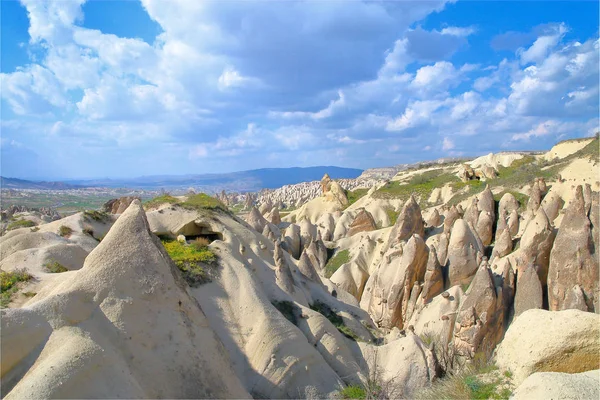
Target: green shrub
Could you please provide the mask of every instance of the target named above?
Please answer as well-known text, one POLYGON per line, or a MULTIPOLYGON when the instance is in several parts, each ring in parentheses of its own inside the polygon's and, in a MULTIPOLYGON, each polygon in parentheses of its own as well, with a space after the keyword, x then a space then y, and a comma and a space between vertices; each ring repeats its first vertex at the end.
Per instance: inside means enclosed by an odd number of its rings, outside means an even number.
POLYGON ((352 385, 345 387, 341 392, 340 390, 340 395, 342 399, 364 399, 366 398, 366 394, 365 390, 362 386, 356 385, 352 385))
POLYGON ((0 287, 1 291, 0 296, 0 307, 5 308, 10 304, 13 294, 17 292, 19 282, 24 282, 28 281, 33 278, 26 269, 18 269, 11 272, 4 271, 0 271, 0 287))
POLYGON ((106 222, 110 217, 108 213, 102 211, 92 210, 87 210, 83 211, 84 220, 92 220, 98 222, 106 222))
POLYGON ((65 237, 69 237, 73 232, 73 231, 70 227, 63 225, 61 225, 58 232, 60 236, 65 237))
POLYGON ((33 227, 36 225, 33 221, 21 219, 13 222, 8 225, 6 229, 7 229, 7 231, 15 229, 23 228, 28 227, 33 227))
POLYGON ((404 201, 408 200, 411 194, 415 194, 419 199, 419 203, 422 207, 426 205, 433 189, 440 188, 449 183, 455 182, 459 182, 459 178, 453 174, 447 172, 443 169, 439 168, 432 170, 423 172, 412 177, 408 182, 392 181, 389 182, 374 192, 373 197, 378 198, 392 198, 404 201))
POLYGON ((70 270, 58 262, 54 260, 46 262, 43 266, 45 271, 49 273, 60 273, 69 271, 70 270))
POLYGON ((163 194, 145 202, 144 205, 145 208, 151 208, 159 206, 166 203, 173 204, 179 203, 178 199, 168 194, 163 194))
POLYGON ((206 209, 218 211, 223 211, 227 213, 231 213, 228 209, 221 201, 214 197, 208 195, 204 193, 200 193, 193 195, 189 196, 184 202, 180 203, 181 206, 188 209, 197 210, 206 209))
POLYGON ((357 335, 349 328, 344 324, 343 319, 326 304, 318 300, 309 306, 311 309, 318 312, 324 316, 345 336, 350 339, 355 340, 359 339, 357 335))
POLYGON ((356 189, 352 191, 346 191, 346 195, 349 201, 346 207, 348 207, 353 204, 361 198, 365 196, 368 192, 369 189, 356 189))
POLYGON ((295 325, 297 325, 297 316, 298 308, 293 302, 289 301, 272 301, 273 306, 288 320, 295 325))
POLYGON ((184 278, 189 285, 193 287, 212 281, 204 268, 216 263, 217 259, 213 251, 205 245, 195 244, 197 245, 189 245, 181 243, 175 240, 163 240, 162 242, 165 249, 175 264, 180 270, 184 278))
POLYGON ((350 261, 350 257, 349 250, 343 250, 337 252, 327 263, 325 267, 325 277, 330 278, 335 272, 342 265, 350 261))

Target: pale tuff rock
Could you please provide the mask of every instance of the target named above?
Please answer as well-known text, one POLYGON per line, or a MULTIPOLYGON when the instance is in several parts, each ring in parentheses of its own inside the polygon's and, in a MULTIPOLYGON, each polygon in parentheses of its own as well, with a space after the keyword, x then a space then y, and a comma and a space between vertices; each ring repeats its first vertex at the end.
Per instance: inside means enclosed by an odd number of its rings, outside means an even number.
POLYGON ((187 293, 179 272, 156 237, 151 233, 139 201, 135 200, 121 216, 100 244, 87 258, 84 267, 67 280, 38 294, 36 303, 25 309, 5 310, 2 319, 2 339, 3 369, 7 353, 11 355, 14 365, 3 377, 3 393, 8 399, 29 398, 155 398, 250 397, 231 368, 227 353, 210 328, 202 311, 187 293), (39 356, 32 360, 26 358, 33 349, 28 347, 29 337, 22 334, 22 326, 38 325, 40 329, 30 342, 41 344, 39 356), (7 382, 12 371, 21 380, 7 382), (147 351, 157 346, 161 351, 147 351))
POLYGON ((368 232, 377 229, 377 227, 372 215, 365 209, 363 207, 358 213, 355 217, 349 228, 347 236, 350 237, 358 233, 363 232, 368 232))
POLYGON ((503 340, 497 349, 496 361, 498 366, 503 369, 507 369, 513 373, 514 382, 518 384, 534 372, 560 372, 575 373, 598 369, 600 361, 600 315, 577 310, 551 311, 532 309, 525 312, 510 325, 503 340))
POLYGON ((520 221, 519 216, 517 212, 517 210, 512 210, 507 220, 507 222, 508 228, 510 233, 513 238, 518 234, 520 227, 520 221))
POLYGON ((368 273, 357 261, 353 260, 348 263, 344 264, 337 269, 330 279, 333 282, 340 288, 351 294, 353 296, 360 301, 365 285, 369 277, 368 273))
POLYGON ((336 241, 348 236, 347 235, 348 229, 353 220, 353 213, 349 212, 345 212, 339 219, 338 217, 333 234, 333 240, 336 241))
POLYGON ((295 224, 291 224, 285 229, 284 239, 287 245, 288 250, 294 259, 299 259, 301 252, 301 244, 300 227, 295 224))
POLYGON ((451 230, 455 221, 461 217, 457 208, 455 205, 452 205, 448 211, 446 212, 444 220, 444 232, 450 233, 451 230))
POLYGON ((246 218, 246 222, 255 230, 258 232, 263 232, 265 226, 268 222, 262 215, 256 207, 252 207, 251 211, 246 218))
POLYGON ((321 187, 322 193, 325 198, 330 201, 338 202, 342 206, 347 206, 348 202, 345 192, 338 182, 331 180, 328 174, 325 174, 321 181, 321 187))
POLYGON ((326 261, 326 252, 323 258, 323 253, 318 250, 317 244, 317 240, 313 240, 310 244, 305 250, 306 253, 312 264, 320 275, 322 276, 326 261))
POLYGON ((335 229, 335 221, 334 214, 330 213, 324 213, 316 222, 317 229, 323 240, 328 241, 333 240, 333 233, 335 229))
POLYGON ((367 310, 379 327, 390 328, 395 326, 401 329, 405 321, 405 315, 414 282, 421 282, 424 278, 428 255, 428 249, 421 237, 415 234, 405 243, 400 243, 390 249, 385 253, 382 261, 378 268, 368 279, 361 301, 361 308, 367 310))
POLYGON ((542 193, 539 186, 539 182, 535 181, 530 190, 528 203, 527 206, 527 213, 533 215, 537 211, 541 204, 542 198, 542 193))
POLYGON ((514 391, 510 399, 519 400, 569 399, 580 400, 596 399, 600 398, 600 370, 594 370, 575 374, 571 374, 554 372, 538 372, 531 375, 514 391))
POLYGON ((317 271, 316 267, 311 260, 306 250, 304 250, 301 255, 298 264, 298 270, 306 277, 314 282, 318 283, 322 283, 317 271))
POLYGON ((478 207, 480 211, 487 211, 492 215, 492 219, 494 219, 495 205, 493 194, 488 184, 486 187, 483 192, 482 192, 477 196, 478 200, 478 207))
POLYGON ((598 300, 599 282, 598 275, 599 273, 597 255, 593 253, 594 247, 591 240, 592 236, 590 225, 590 221, 585 213, 585 206, 582 186, 577 186, 576 195, 568 206, 550 254, 548 277, 548 288, 549 306, 551 310, 561 310, 566 308, 565 301, 568 291, 576 285, 580 286, 584 293, 589 311, 600 311, 594 307, 598 300))
POLYGON ((366 345, 359 343, 370 372, 378 371, 381 375, 381 381, 386 382, 393 380, 392 384, 395 390, 392 390, 391 398, 413 398, 416 391, 420 388, 430 385, 436 376, 435 372, 437 365, 430 351, 414 333, 409 333, 405 336, 381 346, 366 345))
POLYGON ((589 311, 585 299, 585 295, 580 285, 576 285, 567 292, 564 303, 564 309, 575 309, 583 311, 589 311))
POLYGON ((482 211, 479 216, 476 227, 476 231, 480 238, 484 246, 488 246, 492 243, 493 235, 493 222, 494 224, 493 214, 487 211, 482 211))
POLYGON ((132 196, 124 196, 126 197, 121 197, 117 199, 112 199, 106 202, 103 206, 103 211, 113 214, 122 214, 129 206, 134 200, 142 200, 138 197, 132 196))
POLYGON ((260 205, 259 210, 260 214, 263 215, 270 213, 273 208, 273 205, 271 201, 269 200, 266 201, 260 205))
POLYGON ((282 224, 281 223, 281 219, 279 211, 279 208, 275 207, 267 214, 266 218, 269 223, 276 225, 282 224))
POLYGON ((591 206, 592 200, 592 194, 591 185, 586 183, 583 187, 583 193, 584 203, 585 215, 589 214, 591 206))
POLYGON ((482 250, 474 233, 471 228, 464 219, 459 219, 454 224, 450 237, 448 248, 447 262, 448 274, 448 286, 450 287, 459 284, 468 284, 477 270, 482 254, 482 250))
POLYGON ((436 207, 427 219, 427 225, 431 227, 436 227, 440 225, 441 223, 441 217, 436 207))
POLYGON ((514 211, 518 211, 519 207, 519 203, 512 193, 506 192, 502 197, 499 202, 498 209, 498 214, 505 217, 509 215, 514 211))
POLYGON ((463 219, 469 224, 473 227, 476 227, 477 225, 478 220, 480 212, 478 205, 478 201, 479 201, 477 197, 472 197, 471 201, 464 214, 463 219))
POLYGON ((311 242, 315 240, 317 236, 317 230, 316 226, 311 223, 308 219, 304 219, 299 223, 300 229, 300 250, 307 249, 311 242))
POLYGON ((513 245, 512 242, 512 238, 504 216, 503 215, 499 215, 497 224, 497 228, 495 236, 495 242, 492 253, 492 260, 496 257, 503 257, 509 254, 512 250, 513 245))
POLYGON ((545 213, 543 208, 539 207, 533 219, 529 221, 522 235, 519 248, 512 256, 515 260, 519 260, 518 264, 524 266, 530 264, 536 264, 539 278, 543 288, 546 287, 550 257, 550 253, 556 236, 555 231, 545 213))
POLYGON ((415 234, 419 235, 421 238, 424 237, 424 224, 420 208, 413 195, 411 195, 402 209, 395 224, 390 233, 388 244, 388 248, 392 247, 397 243, 408 240, 415 234))
MULTIPOLYGON (((484 259, 466 293, 466 298, 461 305, 455 324, 454 335, 454 348, 461 355, 471 357, 481 349, 492 349, 499 341, 503 332, 504 312, 504 305, 502 299, 498 297, 498 293, 493 280, 491 270, 484 259)), ((502 289, 498 288, 499 293, 502 289)))
POLYGON ((542 309, 543 299, 542 285, 539 279, 536 269, 533 265, 528 265, 522 272, 517 275, 517 283, 514 304, 514 314, 516 318, 525 311, 531 309, 542 309))
POLYGON ((541 205, 545 212, 547 216, 551 222, 555 220, 559 214, 560 210, 563 208, 564 202, 560 196, 555 192, 552 191, 545 196, 541 204, 541 205))
POLYGON ((442 292, 444 288, 443 274, 437 255, 435 248, 430 248, 429 253, 425 276, 424 277, 424 286, 422 292, 422 297, 424 302, 427 302, 442 292))
POLYGON ((285 292, 291 296, 294 292, 294 282, 293 277, 286 259, 281 248, 279 242, 275 246, 274 254, 275 268, 276 284, 285 292))

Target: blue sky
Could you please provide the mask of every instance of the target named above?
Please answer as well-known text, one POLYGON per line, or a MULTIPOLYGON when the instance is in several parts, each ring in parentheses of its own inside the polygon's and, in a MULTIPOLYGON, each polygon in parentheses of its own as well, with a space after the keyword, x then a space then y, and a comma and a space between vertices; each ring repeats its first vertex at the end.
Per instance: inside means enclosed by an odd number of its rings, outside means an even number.
POLYGON ((1 175, 37 179, 56 179, 223 172, 268 167, 331 165, 366 168, 453 156, 474 156, 496 151, 547 149, 560 140, 591 135, 599 129, 599 83, 598 2, 376 1, 214 1, 154 0, 130 1, 38 0, 1 1, 1 175))

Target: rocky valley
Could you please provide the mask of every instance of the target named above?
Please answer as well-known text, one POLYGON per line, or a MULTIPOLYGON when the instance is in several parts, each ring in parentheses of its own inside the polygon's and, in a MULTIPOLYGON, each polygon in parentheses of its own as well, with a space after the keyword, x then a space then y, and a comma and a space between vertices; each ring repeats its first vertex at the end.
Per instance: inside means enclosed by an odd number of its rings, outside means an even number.
POLYGON ((164 194, 142 201, 135 195, 113 199, 98 210, 89 209, 63 218, 51 209, 32 210, 16 207, 4 210, 4 232, 0 239, 0 265, 2 277, 1 376, 2 398, 363 398, 594 399, 600 395, 600 303, 599 252, 600 206, 599 145, 597 136, 558 143, 548 152, 511 152, 491 154, 473 159, 449 159, 403 167, 368 171, 354 179, 324 179, 250 193, 220 192, 215 196, 190 191, 186 195, 164 194))

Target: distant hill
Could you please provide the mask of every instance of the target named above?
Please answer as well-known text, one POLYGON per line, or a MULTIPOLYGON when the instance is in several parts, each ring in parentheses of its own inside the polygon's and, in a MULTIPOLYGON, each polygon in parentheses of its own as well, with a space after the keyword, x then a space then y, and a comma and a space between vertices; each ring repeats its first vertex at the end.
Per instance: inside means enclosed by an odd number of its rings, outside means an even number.
POLYGON ((82 188, 82 186, 60 182, 33 181, 25 180, 14 178, 10 178, 0 177, 0 187, 4 189, 41 189, 39 190, 48 189, 56 190, 73 189, 82 188))
POLYGON ((33 188, 40 189, 68 189, 86 187, 136 188, 151 190, 163 188, 171 190, 184 189, 191 187, 208 191, 216 191, 224 189, 228 191, 257 191, 264 188, 271 189, 280 187, 284 185, 316 180, 320 180, 325 173, 329 174, 332 179, 349 178, 357 178, 363 171, 359 169, 346 168, 330 166, 318 166, 316 167, 268 168, 220 174, 200 174, 153 176, 146 176, 135 178, 123 179, 70 180, 63 182, 34 182, 10 178, 2 178, 2 187, 17 189, 33 188))

